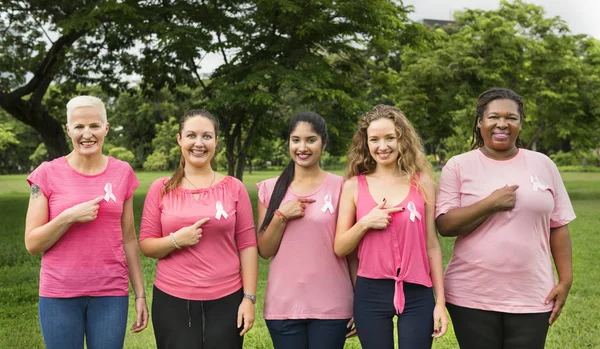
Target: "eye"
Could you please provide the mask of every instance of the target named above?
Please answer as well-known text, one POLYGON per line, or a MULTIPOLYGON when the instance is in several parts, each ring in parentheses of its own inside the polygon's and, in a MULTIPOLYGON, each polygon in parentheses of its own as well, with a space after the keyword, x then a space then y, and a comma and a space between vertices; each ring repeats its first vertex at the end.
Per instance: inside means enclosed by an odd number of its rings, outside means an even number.
POLYGON ((296 138, 292 138, 291 141, 293 143, 298 143, 299 141, 300 140, 296 138))
POLYGON ((518 121, 519 119, 519 118, 515 116, 511 116, 509 119, 514 121, 518 121))
POLYGON ((395 137, 391 136, 388 136, 387 139, 389 141, 395 140, 395 137))
POLYGON ((309 142, 307 143, 312 144, 316 142, 316 139, 312 138, 307 141, 309 142))
POLYGON ((208 135, 204 135, 203 138, 203 139, 207 140, 211 140, 212 138, 212 136, 207 134, 208 135))
POLYGON ((100 125, 95 124, 91 126, 92 129, 96 129, 100 128, 100 125))
POLYGON ((196 137, 196 135, 194 134, 187 134, 186 137, 192 139, 196 137))

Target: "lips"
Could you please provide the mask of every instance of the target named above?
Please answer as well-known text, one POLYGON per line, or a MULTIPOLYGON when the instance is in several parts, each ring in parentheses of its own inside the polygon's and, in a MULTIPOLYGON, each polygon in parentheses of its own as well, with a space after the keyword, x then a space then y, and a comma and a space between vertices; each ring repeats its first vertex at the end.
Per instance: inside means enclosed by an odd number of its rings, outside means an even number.
POLYGON ((492 136, 493 139, 497 141, 503 141, 508 139, 510 135, 509 133, 493 133, 492 136))
POLYGON ((83 141, 79 143, 81 146, 85 147, 89 147, 94 145, 98 143, 95 141, 83 141))
POLYGON ((312 154, 308 154, 303 153, 295 155, 301 160, 307 160, 311 155, 312 154))
POLYGON ((204 156, 207 152, 208 151, 204 150, 191 149, 190 152, 191 155, 195 156, 200 157, 204 156))

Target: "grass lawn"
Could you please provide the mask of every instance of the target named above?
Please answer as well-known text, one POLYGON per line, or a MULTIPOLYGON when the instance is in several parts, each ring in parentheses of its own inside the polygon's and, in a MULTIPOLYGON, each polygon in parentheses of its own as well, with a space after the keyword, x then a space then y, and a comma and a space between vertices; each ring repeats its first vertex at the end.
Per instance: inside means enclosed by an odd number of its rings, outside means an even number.
MULTIPOLYGON (((600 308, 600 270, 597 263, 600 258, 600 236, 598 229, 600 222, 600 173, 564 173, 563 176, 578 217, 570 226, 574 255, 574 282, 568 301, 558 322, 550 328, 546 348, 566 349, 600 348, 600 315, 595 311, 600 308)), ((24 348, 31 349, 44 347, 37 317, 37 308, 40 256, 31 256, 26 252, 23 241, 24 224, 29 190, 24 175, 0 176, 0 273, 0 348, 24 348)), ((272 348, 271 342, 262 315, 263 302, 269 263, 261 259, 259 277, 257 310, 255 326, 245 337, 245 348, 272 348)), ((137 228, 141 217, 141 211, 146 191, 153 180, 168 173, 143 173, 138 173, 141 184, 135 195, 134 202, 137 228)), ((124 347, 142 349, 155 348, 152 325, 140 334, 127 334, 124 347)), ((255 205, 257 198, 256 182, 278 175, 274 172, 260 172, 245 175, 244 182, 255 205)), ((150 296, 155 273, 156 260, 142 257, 147 296, 150 296)), ((459 348, 451 329, 444 338, 434 341, 433 348, 459 348)), ((441 238, 445 263, 450 258, 453 239, 441 238)), ((347 342, 346 348, 360 348, 358 340, 353 338, 347 342)), ((133 302, 130 302, 129 327, 134 317, 133 302)))

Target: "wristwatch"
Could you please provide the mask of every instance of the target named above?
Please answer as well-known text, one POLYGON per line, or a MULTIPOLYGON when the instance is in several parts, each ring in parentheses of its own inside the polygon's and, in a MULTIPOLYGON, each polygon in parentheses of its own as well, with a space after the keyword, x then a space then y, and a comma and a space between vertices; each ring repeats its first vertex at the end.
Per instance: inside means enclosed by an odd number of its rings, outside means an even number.
POLYGON ((254 305, 256 302, 256 296, 254 295, 244 293, 243 296, 245 298, 247 298, 251 300, 254 305))

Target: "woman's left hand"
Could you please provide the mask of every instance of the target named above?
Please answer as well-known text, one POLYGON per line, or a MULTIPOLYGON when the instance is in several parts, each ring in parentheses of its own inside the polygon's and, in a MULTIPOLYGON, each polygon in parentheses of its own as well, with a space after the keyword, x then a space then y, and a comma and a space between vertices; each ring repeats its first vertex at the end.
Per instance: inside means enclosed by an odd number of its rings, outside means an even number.
POLYGON ((349 338, 353 337, 357 335, 357 331, 355 326, 354 325, 354 317, 352 317, 347 324, 347 327, 349 330, 345 337, 348 338, 349 338))
POLYGON ((145 298, 137 298, 135 301, 135 307, 137 316, 136 317, 136 322, 132 325, 131 330, 132 332, 136 333, 140 332, 146 328, 148 323, 148 318, 149 316, 148 309, 145 298))
POLYGON ((247 298, 243 298, 243 299, 238 309, 237 326, 239 328, 241 328, 243 323, 243 328, 241 332, 240 331, 240 336, 242 336, 250 330, 253 326, 254 321, 255 317, 255 306, 251 300, 247 298))
POLYGON ((547 304, 554 300, 553 309, 549 319, 549 324, 552 325, 557 319, 559 317, 566 302, 567 297, 570 290, 571 285, 563 284, 559 282, 551 291, 546 299, 545 303, 547 304))
POLYGON ((432 334, 432 338, 437 338, 442 337, 446 333, 448 326, 449 320, 446 311, 445 304, 441 303, 441 304, 436 303, 433 314, 434 322, 434 330, 432 334))

